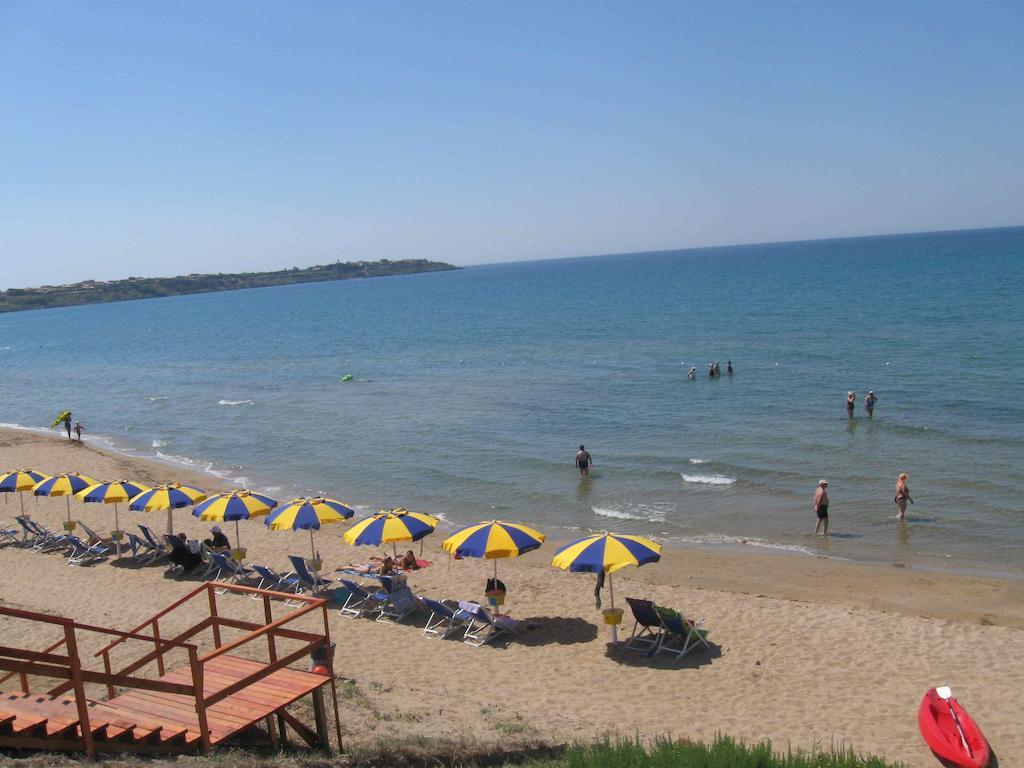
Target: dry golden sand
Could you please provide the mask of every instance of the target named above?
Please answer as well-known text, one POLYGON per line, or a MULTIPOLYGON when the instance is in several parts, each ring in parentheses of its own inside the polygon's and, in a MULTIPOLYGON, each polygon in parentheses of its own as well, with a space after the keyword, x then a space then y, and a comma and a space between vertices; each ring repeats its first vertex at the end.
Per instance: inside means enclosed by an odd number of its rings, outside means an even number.
MULTIPOLYGON (((659 564, 615 574, 616 597, 646 597, 707 620, 714 648, 674 663, 665 656, 653 660, 611 646, 593 602, 593 576, 558 572, 549 566, 553 546, 499 565, 509 589, 508 610, 522 622, 521 639, 505 646, 479 648, 419 636, 422 619, 399 626, 331 615, 331 631, 339 646, 335 670, 345 680, 341 702, 346 737, 363 744, 381 737, 462 737, 504 743, 531 739, 574 740, 612 732, 710 739, 717 733, 799 747, 845 743, 916 767, 937 764, 917 733, 916 710, 925 689, 947 682, 982 726, 1003 766, 1024 765, 1024 715, 1019 703, 1024 684, 1024 586, 1018 581, 859 565, 811 557, 668 549, 659 564)), ((5 604, 54 612, 81 620, 128 629, 193 588, 196 583, 165 578, 163 567, 127 568, 108 563, 86 568, 67 567, 59 556, 0 548, 0 598, 5 604)), ((216 489, 210 478, 26 432, 0 430, 0 468, 30 467, 47 473, 75 469, 101 478, 127 478, 151 483, 181 479, 216 489)), ((476 560, 448 561, 437 535, 428 538, 424 555, 436 563, 410 577, 415 592, 437 597, 478 598, 490 566, 476 560)), ((251 559, 284 569, 287 555, 308 553, 306 533, 272 533, 259 524, 242 523, 242 536, 251 559)), ((372 551, 343 544, 340 527, 325 527, 316 538, 326 565, 365 561, 372 551)), ((25 504, 35 519, 57 528, 65 515, 64 499, 28 499, 25 504)), ((71 502, 73 515, 99 531, 113 528, 112 508, 71 502)), ((0 623, 4 644, 40 647, 48 641, 19 622, 0 623)), ((145 520, 165 531, 165 515, 132 513, 121 508, 123 529, 145 520)), ((202 538, 209 528, 179 509, 174 528, 202 538)), ((240 615, 259 605, 237 596, 224 597, 240 615)), ((0 502, 0 519, 13 519, 18 501, 0 502)))

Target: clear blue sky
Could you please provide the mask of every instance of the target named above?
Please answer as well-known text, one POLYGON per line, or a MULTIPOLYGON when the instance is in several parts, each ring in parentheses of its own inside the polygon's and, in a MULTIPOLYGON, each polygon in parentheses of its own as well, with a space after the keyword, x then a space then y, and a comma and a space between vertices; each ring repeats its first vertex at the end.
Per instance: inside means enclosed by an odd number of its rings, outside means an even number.
POLYGON ((1024 2, 853 3, 515 2, 47 2, 0 0, 0 288, 96 278, 275 268, 351 259, 425 257, 465 264, 730 243, 1023 224, 1024 206, 1024 2))

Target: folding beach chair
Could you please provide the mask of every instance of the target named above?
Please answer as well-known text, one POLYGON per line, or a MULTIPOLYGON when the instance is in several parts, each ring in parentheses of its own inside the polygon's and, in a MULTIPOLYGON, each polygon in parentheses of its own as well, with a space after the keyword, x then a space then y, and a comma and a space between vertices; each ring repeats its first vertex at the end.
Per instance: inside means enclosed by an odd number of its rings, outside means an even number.
POLYGON ((90 545, 99 543, 109 547, 114 541, 108 537, 104 537, 90 528, 82 521, 78 519, 77 524, 86 534, 85 542, 90 545))
POLYGON ((162 556, 167 556, 169 553, 168 547, 163 544, 158 539, 146 525, 139 524, 138 527, 143 536, 142 540, 153 551, 161 554, 153 556, 151 561, 155 561, 162 556))
MULTIPOLYGON (((249 567, 260 579, 255 588, 294 594, 301 592, 302 584, 299 578, 293 574, 281 574, 267 566, 250 563, 249 567)), ((253 594, 250 599, 262 600, 262 596, 258 594, 253 594)))
POLYGON ((627 597, 626 600, 633 614, 635 622, 631 636, 624 646, 626 649, 638 651, 651 650, 657 646, 664 631, 653 601, 627 597))
POLYGON ((315 594, 326 586, 333 584, 333 580, 322 576, 311 573, 306 566, 304 558, 297 556, 287 556, 294 570, 294 574, 300 581, 303 587, 310 590, 311 594, 315 594))
POLYGON ((382 590, 371 593, 355 582, 341 578, 341 583, 349 592, 347 599, 340 609, 341 615, 356 618, 373 611, 378 610, 386 602, 388 595, 386 591, 382 590))
MULTIPOLYGON (((206 579, 231 584, 237 584, 247 580, 252 577, 254 572, 222 553, 211 552, 210 555, 214 570, 212 579, 206 579)), ((215 590, 219 595, 227 590, 215 590)))
POLYGON ((651 654, 665 652, 674 655, 677 660, 685 655, 699 643, 703 644, 706 648, 710 648, 707 638, 708 630, 702 629, 703 620, 696 623, 684 618, 678 611, 655 606, 655 610, 664 629, 656 647, 652 649, 651 654))
POLYGON ((472 615, 472 619, 465 629, 464 642, 477 647, 494 641, 506 635, 516 636, 518 622, 507 616, 492 616, 484 606, 473 602, 465 601, 460 601, 459 605, 461 609, 472 615))
POLYGON ((405 582, 403 577, 399 580, 381 576, 382 583, 387 578, 391 588, 385 582, 385 588, 388 593, 388 597, 381 606, 379 614, 376 621, 381 622, 391 621, 400 622, 418 609, 420 605, 412 591, 405 582))
POLYGON ((66 537, 69 547, 67 565, 83 565, 90 564, 104 560, 109 556, 110 552, 104 545, 99 543, 91 545, 84 542, 76 536, 70 535, 66 537))
POLYGON ((29 546, 29 550, 45 552, 60 550, 68 547, 68 535, 53 532, 27 517, 20 516, 15 519, 22 527, 26 534, 23 544, 29 546))
POLYGON ((131 553, 130 559, 135 562, 141 564, 148 564, 154 562, 167 554, 161 549, 156 549, 145 540, 132 533, 126 533, 127 543, 129 549, 131 553))
POLYGON ((437 636, 443 639, 460 630, 465 630, 466 625, 472 622, 473 615, 463 610, 453 601, 436 600, 422 596, 416 597, 424 607, 431 612, 422 633, 423 636, 437 636))
POLYGON ((4 543, 18 545, 19 543, 17 536, 19 532, 17 528, 11 527, 11 523, 4 522, 0 523, 0 543, 4 543))

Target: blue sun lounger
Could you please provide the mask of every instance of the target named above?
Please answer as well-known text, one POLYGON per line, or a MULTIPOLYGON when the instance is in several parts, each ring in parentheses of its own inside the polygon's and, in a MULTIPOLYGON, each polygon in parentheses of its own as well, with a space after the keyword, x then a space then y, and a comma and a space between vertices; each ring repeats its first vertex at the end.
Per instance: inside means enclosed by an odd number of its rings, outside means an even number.
POLYGON ((412 591, 405 582, 404 577, 398 578, 381 576, 380 579, 388 596, 381 606, 376 621, 381 622, 391 621, 400 622, 418 609, 420 605, 412 591))
POLYGON ((110 550, 101 543, 91 545, 87 544, 77 537, 72 535, 68 535, 65 542, 69 545, 67 565, 83 565, 90 564, 104 560, 109 556, 110 550))
MULTIPOLYGON (((301 591, 302 583, 300 579, 292 573, 284 574, 279 573, 267 566, 256 564, 250 564, 250 568, 261 579, 255 588, 287 593, 297 594, 301 591)), ((262 600, 262 596, 258 594, 253 594, 250 599, 262 600)))
POLYGON ((624 647, 629 650, 640 651, 650 651, 658 645, 664 630, 653 601, 627 597, 626 601, 632 611, 635 621, 632 633, 624 647))
POLYGON ((473 621, 473 614, 463 610, 457 604, 451 604, 443 600, 439 601, 423 596, 416 597, 424 607, 431 613, 421 634, 426 637, 437 636, 443 639, 460 630, 465 631, 465 626, 473 621))
POLYGON ((19 532, 18 529, 10 527, 9 523, 5 522, 0 524, 0 542, 4 542, 16 545, 19 543, 17 536, 19 532))
POLYGON ((492 616, 484 606, 470 601, 460 601, 459 605, 461 609, 472 615, 472 619, 466 627, 464 638, 465 643, 478 647, 492 642, 507 635, 511 637, 516 636, 518 622, 507 616, 492 616))
POLYGON ((656 647, 651 650, 648 654, 665 653, 673 654, 676 660, 683 657, 699 643, 710 649, 707 639, 708 630, 702 629, 703 620, 696 623, 685 618, 677 611, 656 606, 655 609, 664 630, 656 647))
POLYGON ((387 601, 388 593, 382 589, 371 593, 355 582, 341 578, 341 583, 349 592, 345 602, 340 609, 341 615, 357 618, 373 611, 379 611, 382 605, 387 601))
POLYGON ((333 583, 333 579, 311 573, 307 567, 304 558, 297 556, 287 556, 294 570, 294 574, 300 581, 303 587, 310 590, 311 594, 314 594, 333 583))

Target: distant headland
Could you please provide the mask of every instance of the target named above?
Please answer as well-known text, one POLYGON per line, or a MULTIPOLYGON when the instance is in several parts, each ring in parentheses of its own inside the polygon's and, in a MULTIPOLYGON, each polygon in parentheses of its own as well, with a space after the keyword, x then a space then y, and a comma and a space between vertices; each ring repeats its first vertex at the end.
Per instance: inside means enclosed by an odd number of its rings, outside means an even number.
POLYGON ((0 291, 0 312, 4 312, 121 301, 210 292, 226 291, 288 284, 398 275, 459 269, 453 265, 421 259, 409 259, 394 261, 385 259, 377 261, 337 262, 332 264, 265 272, 202 274, 196 273, 173 277, 133 277, 110 281, 87 280, 77 283, 0 291))

